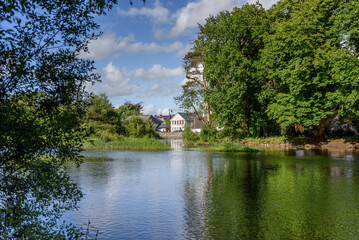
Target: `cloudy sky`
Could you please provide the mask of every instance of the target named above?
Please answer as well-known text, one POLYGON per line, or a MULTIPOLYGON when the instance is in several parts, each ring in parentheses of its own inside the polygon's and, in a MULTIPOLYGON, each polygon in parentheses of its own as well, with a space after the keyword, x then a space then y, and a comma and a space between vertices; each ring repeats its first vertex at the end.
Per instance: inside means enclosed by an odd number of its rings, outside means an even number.
MULTIPOLYGON (((224 10, 230 10, 235 6, 239 7, 247 2, 255 4, 256 0, 147 0, 144 5, 141 0, 133 0, 133 5, 129 5, 130 0, 119 0, 119 4, 106 15, 96 18, 100 24, 103 35, 98 39, 90 43, 89 47, 90 53, 82 56, 94 60, 97 69, 102 77, 102 82, 88 88, 88 90, 96 93, 106 93, 115 107, 121 105, 127 100, 135 103, 143 101, 144 109, 143 114, 167 114, 170 108, 174 113, 179 110, 173 98, 181 93, 181 84, 185 79, 185 75, 181 66, 183 57, 191 48, 191 44, 198 34, 198 23, 203 24, 209 15, 215 15, 224 10)), ((266 9, 278 0, 259 0, 266 9)))

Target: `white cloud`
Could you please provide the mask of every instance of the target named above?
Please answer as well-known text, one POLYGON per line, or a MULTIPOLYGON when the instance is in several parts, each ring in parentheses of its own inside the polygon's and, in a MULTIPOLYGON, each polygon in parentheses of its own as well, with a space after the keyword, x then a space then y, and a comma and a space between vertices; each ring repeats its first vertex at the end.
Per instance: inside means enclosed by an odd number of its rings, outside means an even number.
MULTIPOLYGON (((247 2, 253 4, 258 0, 247 0, 249 1, 241 0, 198 0, 196 1, 190 2, 184 7, 180 9, 176 12, 174 16, 175 24, 170 31, 170 36, 173 37, 186 33, 189 29, 196 28, 200 24, 204 24, 206 19, 207 18, 212 15, 215 16, 220 12, 226 10, 231 10, 235 7, 239 7, 243 5, 243 3, 247 2)), ((260 0, 260 3, 266 8, 268 8, 279 0, 260 0)), ((164 35, 164 31, 160 29, 156 31, 155 36, 159 38, 164 35)))
POLYGON ((180 76, 184 74, 182 67, 180 67, 173 69, 169 69, 165 68, 158 64, 155 64, 154 66, 147 71, 141 68, 137 69, 132 72, 132 76, 135 78, 139 78, 144 80, 163 79, 178 76, 180 76))
MULTIPOLYGON (((99 93, 104 92, 109 96, 123 96, 130 95, 137 91, 141 90, 143 87, 132 83, 138 79, 148 81, 153 80, 157 80, 168 79, 173 77, 177 77, 184 74, 182 68, 180 67, 173 69, 169 69, 157 64, 147 70, 141 68, 128 71, 125 69, 120 69, 115 66, 110 61, 102 70, 102 82, 94 85, 88 85, 86 90, 99 93)), ((138 95, 139 97, 168 96, 178 91, 178 85, 173 81, 159 81, 149 87, 142 93, 138 95)))
POLYGON ((148 17, 153 20, 157 23, 164 23, 168 22, 169 18, 169 9, 162 7, 158 0, 157 2, 156 0, 154 8, 143 7, 141 8, 131 8, 127 11, 121 10, 123 9, 118 8, 117 11, 120 15, 133 17, 140 16, 144 16, 148 17))
POLYGON ((152 115, 156 114, 156 110, 158 109, 156 109, 154 104, 147 104, 149 105, 144 105, 142 111, 143 114, 146 115, 152 115))
POLYGON ((175 37, 186 32, 187 29, 196 27, 200 24, 204 24, 206 19, 211 15, 215 15, 224 10, 231 10, 235 6, 241 6, 243 1, 241 0, 220 0, 222 1, 214 0, 199 0, 195 2, 190 2, 183 8, 177 11, 176 15, 175 13, 176 22, 174 26, 171 30, 171 36, 175 37))
MULTIPOLYGON (((259 1, 263 6, 263 7, 267 9, 271 7, 274 4, 280 0, 259 0, 259 1)), ((255 4, 257 0, 248 0, 247 2, 250 4, 255 4)))
POLYGON ((101 60, 106 58, 111 55, 116 54, 127 53, 138 53, 153 54, 161 52, 166 52, 166 53, 179 51, 183 51, 184 47, 182 42, 176 41, 170 44, 163 44, 161 45, 155 42, 147 43, 136 41, 134 36, 135 35, 131 34, 125 37, 120 37, 116 38, 115 34, 107 34, 98 39, 91 41, 88 46, 89 50, 89 53, 81 52, 80 57, 86 58, 90 58, 96 60, 101 60))
POLYGON ((143 114, 148 115, 168 115, 170 110, 170 108, 168 107, 162 108, 158 108, 153 104, 147 104, 149 105, 144 105, 142 112, 143 114))
POLYGON ((148 98, 156 96, 157 97, 167 97, 176 93, 178 93, 181 91, 181 87, 179 85, 176 81, 159 81, 154 84, 150 86, 140 94, 137 96, 143 98, 148 98))
POLYGON ((155 96, 157 96, 161 95, 161 94, 163 90, 162 86, 160 82, 157 82, 157 83, 151 86, 138 96, 140 97, 147 98, 155 96))
POLYGON ((193 46, 192 42, 191 44, 187 44, 184 48, 179 51, 178 50, 177 56, 179 57, 183 57, 189 52, 190 52, 193 46))
POLYGON ((129 95, 142 88, 138 85, 131 85, 131 77, 126 70, 122 70, 116 67, 111 62, 105 66, 102 70, 104 74, 103 75, 103 82, 88 87, 89 91, 102 92, 106 93, 109 96, 122 96, 129 95))

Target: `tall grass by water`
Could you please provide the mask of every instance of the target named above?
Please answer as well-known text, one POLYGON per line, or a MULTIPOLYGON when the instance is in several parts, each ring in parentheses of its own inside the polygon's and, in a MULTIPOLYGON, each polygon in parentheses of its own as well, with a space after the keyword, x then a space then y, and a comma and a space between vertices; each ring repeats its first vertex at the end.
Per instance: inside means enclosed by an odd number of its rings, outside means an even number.
POLYGON ((83 145, 84 149, 89 150, 170 150, 170 147, 168 146, 164 143, 152 138, 122 138, 118 140, 109 141, 105 141, 98 139, 94 139, 90 140, 83 145))
POLYGON ((204 146, 201 148, 205 151, 214 152, 257 152, 258 150, 247 147, 242 144, 234 142, 229 143, 227 142, 222 142, 218 143, 212 144, 205 146, 204 146))

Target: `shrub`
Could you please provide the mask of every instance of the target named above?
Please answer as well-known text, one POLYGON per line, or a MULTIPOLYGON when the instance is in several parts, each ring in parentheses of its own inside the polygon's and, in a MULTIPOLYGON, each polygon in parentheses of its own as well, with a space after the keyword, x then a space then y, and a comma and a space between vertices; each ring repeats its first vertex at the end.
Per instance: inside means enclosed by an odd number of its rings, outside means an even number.
POLYGON ((126 129, 128 134, 128 136, 136 138, 146 137, 153 138, 157 136, 157 135, 155 132, 153 124, 151 120, 149 120, 143 121, 140 117, 136 116, 133 116, 127 123, 126 129))
POLYGON ((182 135, 182 139, 186 142, 192 142, 190 143, 196 142, 200 139, 197 133, 191 131, 190 127, 186 126, 184 131, 182 135))
POLYGON ((210 125, 206 125, 206 126, 202 128, 202 130, 200 134, 200 137, 201 141, 208 142, 214 142, 218 140, 218 132, 216 128, 210 125))

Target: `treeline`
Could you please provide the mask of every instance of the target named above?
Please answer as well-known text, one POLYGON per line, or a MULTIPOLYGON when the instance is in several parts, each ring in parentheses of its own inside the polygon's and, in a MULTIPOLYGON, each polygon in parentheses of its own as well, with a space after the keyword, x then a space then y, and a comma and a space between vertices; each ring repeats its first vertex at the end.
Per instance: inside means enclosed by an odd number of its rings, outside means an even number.
POLYGON ((134 103, 127 101, 122 105, 115 109, 112 105, 107 96, 103 93, 99 95, 92 95, 88 98, 85 110, 86 112, 84 122, 84 126, 88 131, 91 139, 98 139, 104 141, 111 141, 118 140, 123 137, 129 137, 138 138, 145 137, 154 138, 158 136, 155 132, 152 121, 148 120, 143 120, 139 117, 143 107, 141 102, 137 103, 134 103))
POLYGON ((359 22, 359 1, 351 0, 281 0, 267 11, 258 3, 244 5, 208 18, 205 24, 199 26, 199 33, 190 52, 184 57, 184 65, 188 81, 183 87, 181 95, 175 98, 182 108, 196 112, 205 124, 222 126, 228 135, 235 137, 257 137, 285 135, 297 136, 302 135, 318 138, 324 138, 328 126, 334 119, 339 122, 348 121, 358 128, 359 104, 359 22))

